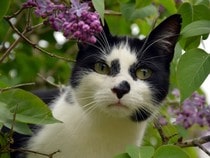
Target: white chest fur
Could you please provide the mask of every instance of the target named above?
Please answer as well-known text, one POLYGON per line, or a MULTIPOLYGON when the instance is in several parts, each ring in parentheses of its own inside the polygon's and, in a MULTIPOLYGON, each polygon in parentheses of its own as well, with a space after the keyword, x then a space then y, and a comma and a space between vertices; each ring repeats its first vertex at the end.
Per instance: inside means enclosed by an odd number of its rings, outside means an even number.
MULTIPOLYGON (((90 113, 85 113, 81 107, 76 102, 72 105, 66 101, 66 94, 63 94, 60 99, 56 101, 53 109, 53 113, 55 117, 64 122, 45 126, 41 130, 37 135, 33 137, 29 143, 29 149, 32 150, 48 154, 60 150, 60 152, 55 155, 54 158, 111 158, 117 154, 124 152, 127 145, 132 144, 140 145, 142 137, 146 127, 146 122, 137 123, 133 122, 127 118, 120 118, 108 116, 102 113, 98 113, 94 112, 90 113)), ((42 156, 35 154, 30 154, 27 158, 42 158, 42 156)))

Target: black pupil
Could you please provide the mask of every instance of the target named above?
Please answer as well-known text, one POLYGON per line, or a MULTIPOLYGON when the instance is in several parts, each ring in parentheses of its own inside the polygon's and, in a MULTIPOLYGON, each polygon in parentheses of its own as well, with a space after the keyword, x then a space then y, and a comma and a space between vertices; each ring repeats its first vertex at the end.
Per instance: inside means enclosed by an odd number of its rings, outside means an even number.
POLYGON ((147 70, 145 69, 142 70, 143 76, 146 76, 147 72, 147 70))
POLYGON ((106 69, 106 65, 104 64, 100 64, 101 71, 104 71, 106 69))

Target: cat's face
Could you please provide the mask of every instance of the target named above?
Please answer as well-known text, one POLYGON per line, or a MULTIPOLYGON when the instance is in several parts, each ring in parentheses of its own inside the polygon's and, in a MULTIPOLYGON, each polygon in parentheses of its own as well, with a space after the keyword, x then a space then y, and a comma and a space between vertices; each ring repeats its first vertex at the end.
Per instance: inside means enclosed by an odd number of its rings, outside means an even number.
POLYGON ((88 112, 101 112, 114 117, 129 117, 135 121, 141 121, 146 120, 149 116, 153 115, 158 108, 160 103, 165 97, 167 95, 169 84, 169 75, 170 63, 173 57, 174 49, 180 30, 180 26, 181 20, 179 15, 175 15, 168 18, 152 31, 150 35, 145 40, 141 40, 133 38, 112 36, 107 27, 104 28, 104 32, 99 35, 97 43, 93 45, 85 45, 81 46, 77 57, 77 61, 73 70, 71 80, 71 84, 75 92, 77 100, 82 107, 88 112))

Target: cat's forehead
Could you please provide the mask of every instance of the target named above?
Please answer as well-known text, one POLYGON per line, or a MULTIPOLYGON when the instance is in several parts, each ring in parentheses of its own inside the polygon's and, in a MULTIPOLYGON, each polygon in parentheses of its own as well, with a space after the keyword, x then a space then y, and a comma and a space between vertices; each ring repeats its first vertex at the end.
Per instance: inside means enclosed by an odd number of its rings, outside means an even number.
POLYGON ((127 68, 131 66, 132 65, 137 62, 137 58, 136 53, 132 50, 131 49, 128 44, 124 43, 120 43, 122 44, 115 46, 111 49, 109 54, 106 57, 107 64, 111 65, 113 62, 114 61, 118 61, 121 67, 127 68))

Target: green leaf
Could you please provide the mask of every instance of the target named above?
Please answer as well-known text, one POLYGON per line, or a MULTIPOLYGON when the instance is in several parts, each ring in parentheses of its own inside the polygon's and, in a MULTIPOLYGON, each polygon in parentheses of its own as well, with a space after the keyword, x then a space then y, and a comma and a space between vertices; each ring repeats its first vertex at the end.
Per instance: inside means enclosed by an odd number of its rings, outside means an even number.
POLYGON ((118 155, 113 158, 131 158, 127 153, 123 153, 123 154, 118 155))
POLYGON ((127 147, 126 150, 126 151, 131 158, 152 158, 153 155, 155 150, 154 149, 152 146, 144 146, 140 147, 132 145, 131 145, 127 147))
POLYGON ((141 148, 140 146, 139 158, 152 158, 152 156, 153 156, 155 151, 153 147, 151 146, 142 146, 141 148))
POLYGON ((210 20, 210 16, 209 16, 205 13, 209 13, 210 12, 210 8, 208 6, 204 5, 193 5, 190 3, 183 3, 179 8, 178 13, 182 15, 183 22, 182 23, 182 27, 184 27, 189 24, 193 22, 193 21, 204 20, 210 20))
POLYGON ((193 6, 189 3, 183 3, 179 8, 178 13, 182 15, 182 19, 183 19, 182 23, 182 27, 184 27, 193 21, 193 6))
POLYGON ((178 88, 180 89, 181 95, 181 101, 182 101, 189 96, 197 89, 198 89, 203 82, 206 78, 210 72, 210 54, 206 53, 204 50, 200 49, 193 49, 188 51, 181 57, 181 58, 178 64, 177 69, 177 78, 178 88))
POLYGON ((193 8, 194 14, 194 18, 195 22, 197 20, 210 20, 210 16, 209 16, 206 14, 210 12, 210 7, 205 5, 194 5, 193 8))
POLYGON ((0 21, 7 12, 9 8, 10 4, 11 1, 9 0, 3 0, 1 1, 0 10, 0 21))
POLYGON ((184 50, 188 50, 196 48, 198 48, 199 44, 200 46, 201 37, 199 36, 194 36, 192 37, 186 38, 182 38, 179 42, 182 47, 184 50))
POLYGON ((183 126, 179 125, 175 125, 176 128, 180 137, 184 138, 188 138, 186 137, 190 134, 188 132, 183 126))
POLYGON ((2 121, 1 123, 0 121, 0 131, 2 129, 3 125, 2 121))
POLYGON ((139 147, 134 145, 129 145, 126 149, 126 151, 131 158, 138 158, 139 152, 139 147))
POLYGON ((141 8, 151 4, 152 0, 146 0, 148 1, 142 0, 137 0, 136 3, 136 8, 141 8))
POLYGON ((157 8, 153 5, 152 4, 142 8, 137 8, 137 10, 134 3, 125 3, 127 4, 121 3, 121 11, 123 15, 127 20, 131 21, 141 18, 139 19, 143 19, 145 18, 153 15, 157 15, 158 14, 157 12, 157 8))
POLYGON ((95 9, 99 14, 103 24, 104 24, 104 17, 105 9, 104 0, 92 0, 93 5, 95 9))
POLYGON ((15 122, 13 120, 9 120, 6 122, 4 122, 4 126, 10 129, 11 129, 12 125, 13 126, 13 130, 19 133, 26 135, 32 135, 32 132, 28 125, 25 123, 17 122, 13 123, 15 122))
POLYGON ((9 111, 10 113, 7 117, 6 119, 11 120, 11 112, 13 116, 14 112, 16 115, 15 120, 19 122, 25 123, 40 124, 47 124, 59 122, 59 121, 54 118, 53 117, 51 112, 47 105, 36 96, 31 93, 25 91, 20 89, 12 89, 14 90, 7 91, 0 94, 0 101, 7 105, 6 106, 7 112, 9 111))
POLYGON ((175 6, 175 1, 173 0, 159 0, 160 4, 164 6, 169 12, 171 14, 173 14, 177 12, 176 5, 175 6))
POLYGON ((193 22, 185 27, 184 28, 181 32, 182 37, 187 38, 187 37, 191 37, 200 35, 209 34, 210 32, 210 21, 204 20, 201 20, 193 22))
POLYGON ((162 145, 164 146, 160 146, 156 151, 154 155, 154 158, 190 158, 190 156, 184 151, 179 147, 174 145, 162 145))

